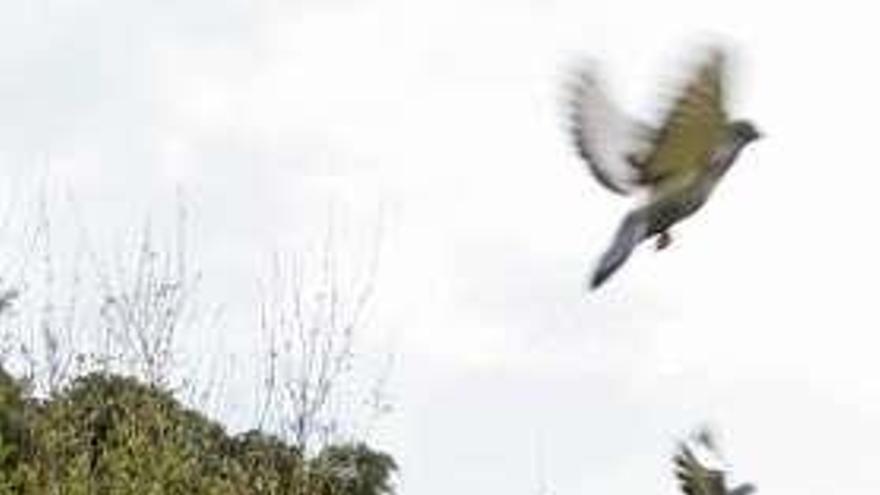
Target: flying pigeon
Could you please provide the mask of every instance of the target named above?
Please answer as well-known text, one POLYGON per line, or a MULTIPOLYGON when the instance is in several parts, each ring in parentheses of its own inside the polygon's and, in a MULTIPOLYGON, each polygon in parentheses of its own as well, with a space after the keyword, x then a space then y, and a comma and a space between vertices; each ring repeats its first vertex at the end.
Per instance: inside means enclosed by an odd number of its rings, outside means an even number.
POLYGON ((586 69, 579 71, 568 98, 571 111, 571 129, 578 152, 598 182, 611 191, 623 195, 644 191, 647 197, 646 203, 628 213, 617 230, 613 243, 602 256, 590 281, 591 288, 596 289, 621 267, 636 246, 646 239, 656 236, 656 249, 662 250, 671 242, 670 227, 699 210, 745 146, 761 136, 753 124, 745 120, 730 120, 725 110, 724 78, 725 55, 721 49, 716 48, 711 50, 685 81, 682 90, 658 127, 634 120, 623 114, 608 96, 592 70, 586 69))
MULTIPOLYGON (((689 445, 681 443, 674 459, 676 467, 675 474, 679 481, 681 489, 685 495, 748 495, 756 491, 756 487, 748 482, 730 489, 726 487, 725 472, 721 469, 709 467, 699 460, 689 445)), ((706 449, 711 453, 717 455, 710 432, 703 430, 695 439, 697 446, 706 449)))

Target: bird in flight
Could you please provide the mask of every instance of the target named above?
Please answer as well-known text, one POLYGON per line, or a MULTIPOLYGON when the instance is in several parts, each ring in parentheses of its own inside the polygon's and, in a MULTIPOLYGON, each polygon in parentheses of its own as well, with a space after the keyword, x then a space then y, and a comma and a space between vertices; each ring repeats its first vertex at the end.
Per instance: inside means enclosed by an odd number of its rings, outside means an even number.
POLYGON ((653 126, 626 116, 609 97, 592 69, 584 68, 578 71, 568 96, 571 130, 577 150, 598 182, 611 191, 623 195, 646 192, 647 201, 627 214, 621 223, 611 245, 601 257, 590 281, 590 289, 596 289, 617 271, 641 242, 652 237, 656 237, 656 249, 663 250, 671 241, 670 228, 693 214, 703 206, 720 180, 729 169, 745 146, 761 136, 751 121, 730 119, 725 109, 725 54, 719 47, 707 51, 701 63, 697 64, 659 125, 653 126))
MULTIPOLYGON (((685 443, 681 443, 674 457, 675 473, 681 488, 685 495, 749 495, 756 491, 756 487, 749 483, 744 483, 728 490, 725 477, 726 473, 721 469, 709 467, 698 459, 691 447, 685 443)), ((714 455, 718 454, 710 432, 706 430, 702 430, 695 436, 694 441, 698 446, 707 450, 714 455)))

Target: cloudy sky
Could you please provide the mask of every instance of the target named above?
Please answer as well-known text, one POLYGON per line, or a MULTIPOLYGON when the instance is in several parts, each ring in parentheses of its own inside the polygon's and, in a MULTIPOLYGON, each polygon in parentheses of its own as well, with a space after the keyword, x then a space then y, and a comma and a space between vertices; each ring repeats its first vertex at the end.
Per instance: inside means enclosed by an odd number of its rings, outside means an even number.
POLYGON ((718 426, 729 461, 765 493, 873 493, 880 482, 880 371, 876 285, 880 239, 873 228, 879 175, 873 148, 880 70, 876 69, 877 13, 865 1, 794 2, 676 0, 650 3, 631 0, 295 0, 150 2, 95 0, 8 0, 0 4, 0 159, 6 190, 17 191, 47 177, 77 203, 93 232, 117 228, 165 207, 182 188, 193 210, 197 246, 210 294, 225 306, 227 347, 244 350, 254 341, 252 309, 244 302, 270 252, 307 245, 323 233, 330 217, 356 246, 383 224, 381 267, 373 325, 398 353, 391 388, 397 406, 372 438, 401 462, 400 493, 426 495, 461 493, 583 494, 676 493, 667 461, 676 438, 702 421, 718 426), (559 85, 567 63, 583 55, 599 60, 626 108, 649 115, 662 78, 674 73, 688 44, 709 34, 736 45, 734 114, 752 118, 768 137, 747 150, 701 215, 677 229, 677 243, 661 254, 643 248, 600 293, 584 293, 584 279, 630 204, 600 188, 587 174, 566 139, 559 110, 559 85))

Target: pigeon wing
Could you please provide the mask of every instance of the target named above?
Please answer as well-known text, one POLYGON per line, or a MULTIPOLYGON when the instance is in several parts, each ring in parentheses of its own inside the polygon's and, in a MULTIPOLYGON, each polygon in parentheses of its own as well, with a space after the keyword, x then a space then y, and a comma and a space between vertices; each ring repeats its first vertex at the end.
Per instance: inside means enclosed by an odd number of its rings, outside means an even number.
POLYGON ((646 154, 647 147, 651 142, 653 132, 645 125, 629 118, 615 105, 592 69, 587 63, 574 73, 574 83, 570 86, 567 98, 570 114, 570 130, 579 153, 596 179, 604 186, 615 193, 626 195, 636 190, 642 181, 642 170, 635 164, 646 154))
POLYGON ((714 49, 708 55, 703 63, 699 64, 670 109, 657 134, 651 152, 644 162, 645 181, 657 187, 668 181, 676 181, 697 175, 701 169, 709 164, 712 151, 723 138, 727 121, 724 105, 723 83, 724 69, 724 55, 719 49, 714 49))
POLYGON ((676 476, 680 483, 681 491, 687 495, 726 495, 723 472, 719 470, 709 469, 699 461, 687 445, 682 444, 674 459, 676 466, 676 476))

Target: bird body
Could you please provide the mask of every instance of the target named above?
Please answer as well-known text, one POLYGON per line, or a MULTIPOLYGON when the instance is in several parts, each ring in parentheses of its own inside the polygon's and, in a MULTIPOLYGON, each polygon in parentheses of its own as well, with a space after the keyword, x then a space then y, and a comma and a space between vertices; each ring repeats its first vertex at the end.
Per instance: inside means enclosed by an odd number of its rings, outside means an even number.
POLYGON ((640 189, 648 189, 646 204, 628 213, 618 229, 613 243, 602 256, 590 282, 592 289, 602 285, 627 259, 636 246, 647 238, 658 236, 657 249, 663 249, 670 241, 669 231, 675 224, 692 215, 704 205, 721 179, 733 164, 742 149, 760 135, 749 121, 729 121, 724 108, 722 79, 724 58, 721 50, 715 50, 688 81, 683 91, 660 126, 655 128, 628 118, 613 105, 591 71, 582 72, 571 96, 573 132, 578 150, 598 182, 613 192, 626 195, 640 189))

